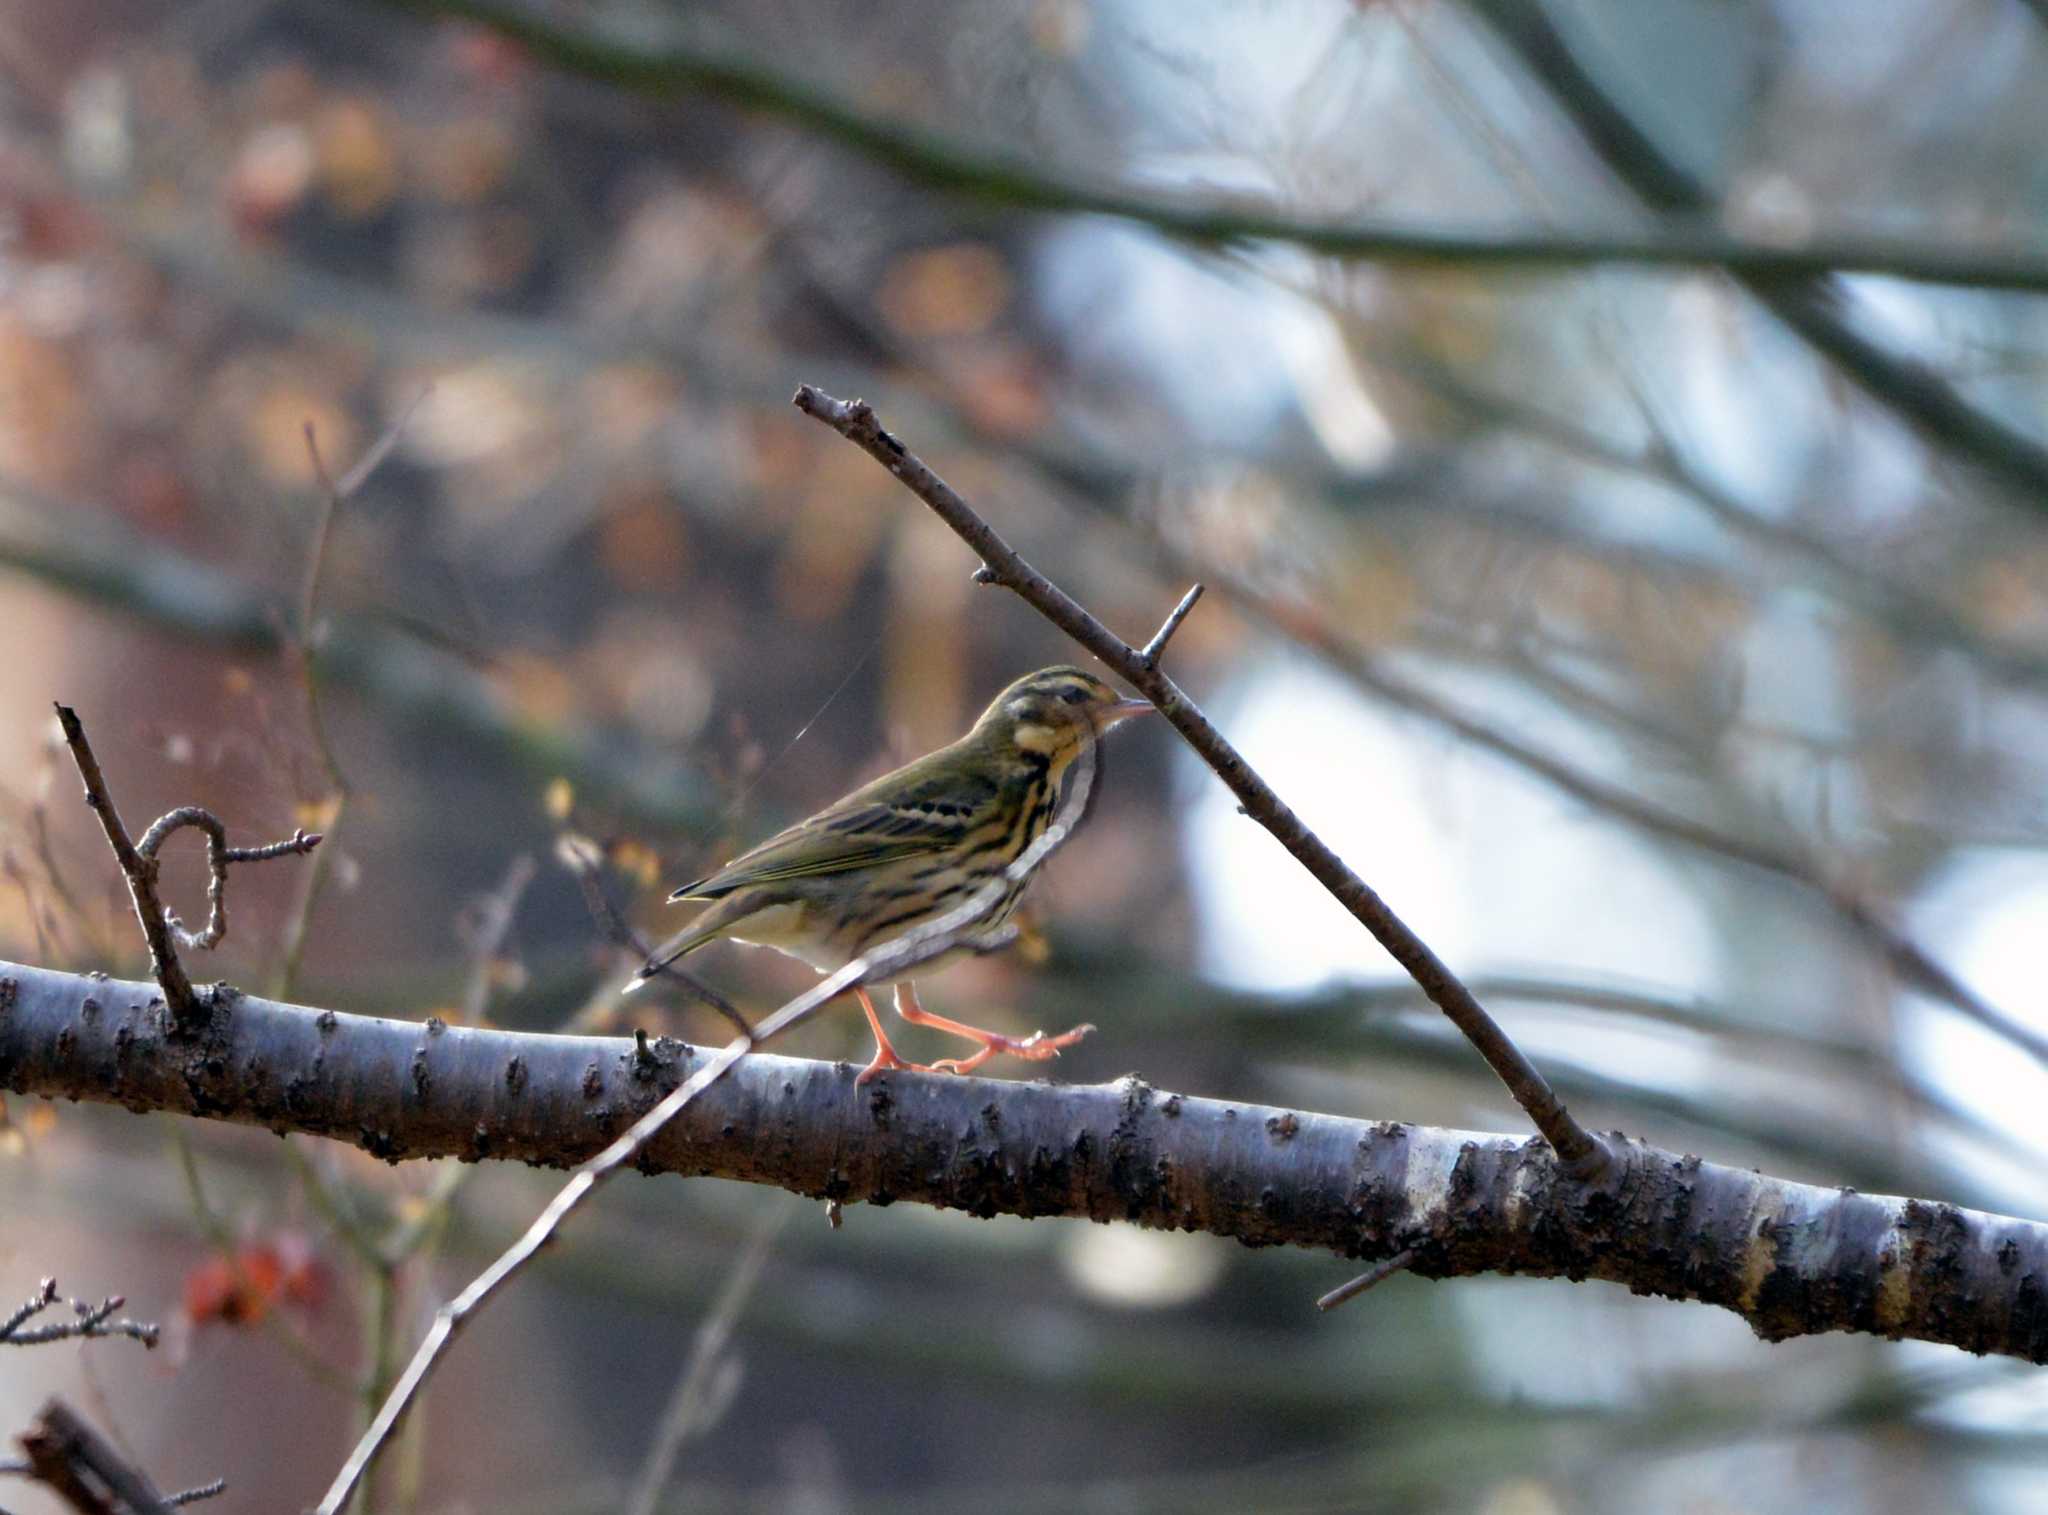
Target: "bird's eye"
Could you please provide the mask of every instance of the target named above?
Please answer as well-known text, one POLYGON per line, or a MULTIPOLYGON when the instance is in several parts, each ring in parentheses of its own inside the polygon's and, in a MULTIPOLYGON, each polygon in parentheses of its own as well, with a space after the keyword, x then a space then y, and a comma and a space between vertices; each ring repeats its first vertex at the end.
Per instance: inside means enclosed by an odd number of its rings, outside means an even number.
POLYGON ((1062 692, 1060 697, 1066 704, 1073 705, 1083 703, 1090 697, 1087 689, 1076 687, 1069 687, 1062 692))

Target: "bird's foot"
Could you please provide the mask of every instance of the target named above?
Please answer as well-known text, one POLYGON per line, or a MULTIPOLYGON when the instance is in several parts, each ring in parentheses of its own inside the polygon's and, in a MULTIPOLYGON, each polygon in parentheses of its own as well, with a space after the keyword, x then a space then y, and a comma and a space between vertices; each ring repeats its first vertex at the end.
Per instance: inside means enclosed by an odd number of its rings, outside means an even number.
POLYGON ((1063 1049, 1073 1045, 1096 1029, 1092 1024, 1083 1024, 1056 1036, 1049 1036, 1041 1030, 1023 1038, 1011 1037, 1000 1033, 981 1031, 974 1033, 983 1044, 978 1052, 964 1059, 942 1059, 930 1065, 930 1070, 968 1074, 998 1055, 1011 1055, 1030 1061, 1044 1061, 1057 1057, 1063 1049))
POLYGON ((901 1058, 890 1045, 884 1043, 877 1047, 874 1057, 856 1078, 856 1087, 864 1086, 884 1072, 894 1070, 901 1070, 917 1072, 936 1072, 945 1068, 945 1064, 918 1064, 901 1058))

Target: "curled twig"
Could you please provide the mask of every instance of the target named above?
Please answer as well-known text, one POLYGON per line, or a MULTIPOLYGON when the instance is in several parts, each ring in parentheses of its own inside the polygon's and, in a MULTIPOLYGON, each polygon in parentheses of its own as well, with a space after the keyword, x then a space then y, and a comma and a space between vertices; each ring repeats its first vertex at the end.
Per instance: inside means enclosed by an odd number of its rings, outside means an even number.
POLYGON ((158 1324, 112 1318, 126 1303, 124 1296, 109 1296, 96 1305, 80 1300, 67 1300, 77 1318, 71 1321, 26 1328, 30 1320, 59 1301, 56 1279, 47 1277, 41 1281, 36 1293, 14 1310, 0 1326, 0 1344, 26 1346, 71 1339, 91 1339, 122 1335, 142 1342, 146 1348, 154 1348, 161 1334, 158 1324))
POLYGON ((252 848, 229 848, 223 823, 209 811, 193 805, 172 810, 152 824, 135 847, 139 856, 154 861, 167 838, 183 827, 195 827, 206 832, 209 876, 207 925, 200 933, 190 932, 173 910, 165 907, 165 920, 182 946, 206 951, 215 948, 224 937, 226 929, 225 898, 226 872, 230 864, 266 861, 288 855, 303 855, 312 851, 323 840, 320 834, 297 829, 291 838, 252 848))
POLYGON ((162 990, 175 1023, 186 1028, 202 1020, 206 1013, 174 948, 173 935, 190 947, 212 948, 225 933, 224 893, 226 868, 232 863, 262 861, 290 854, 306 854, 319 845, 322 836, 299 831, 286 841, 248 849, 227 848, 223 824, 209 812, 194 806, 173 810, 149 827, 139 845, 133 842, 119 815, 103 773, 74 709, 60 703, 55 705, 57 719, 85 787, 87 804, 98 818, 125 879, 150 953, 152 974, 162 990), (156 852, 170 835, 184 826, 197 826, 208 832, 209 918, 206 930, 194 935, 162 904, 157 887, 159 868, 156 852))

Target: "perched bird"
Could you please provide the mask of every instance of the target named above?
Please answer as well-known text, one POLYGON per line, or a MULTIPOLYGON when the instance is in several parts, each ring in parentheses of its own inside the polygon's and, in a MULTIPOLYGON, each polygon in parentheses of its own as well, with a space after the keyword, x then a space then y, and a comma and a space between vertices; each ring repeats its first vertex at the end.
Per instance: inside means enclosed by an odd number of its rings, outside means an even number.
MULTIPOLYGON (((690 952, 721 938, 776 948, 826 973, 962 904, 1020 856, 1051 824, 1077 761, 1116 723, 1152 708, 1146 701, 1124 699, 1104 681, 1078 668, 1060 666, 1029 674, 1001 692, 962 738, 866 785, 672 894, 670 901, 713 901, 692 924, 657 951, 628 989, 690 952)), ((979 1043, 975 1054, 924 1066, 899 1058, 864 987, 854 989, 875 1034, 876 1052, 857 1082, 866 1083, 887 1068, 966 1073, 1000 1053, 1038 1061, 1052 1057, 1094 1028, 1084 1025, 1059 1035, 1015 1038, 925 1012, 908 978, 896 982, 896 1008, 904 1020, 979 1043)), ((1018 880, 976 930, 999 926, 1012 912, 1027 880, 1018 880)), ((974 949, 964 947, 918 966, 920 974, 974 949)))

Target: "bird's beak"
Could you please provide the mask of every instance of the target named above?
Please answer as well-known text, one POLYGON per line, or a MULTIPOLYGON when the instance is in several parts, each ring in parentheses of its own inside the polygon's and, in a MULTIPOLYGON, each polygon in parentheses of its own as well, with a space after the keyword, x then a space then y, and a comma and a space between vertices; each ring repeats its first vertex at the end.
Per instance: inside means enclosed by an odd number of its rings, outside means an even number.
POLYGON ((1098 719, 1098 728, 1104 731, 1130 717, 1155 711, 1156 707, 1149 701, 1141 699, 1125 699, 1116 702, 1104 708, 1098 719))

